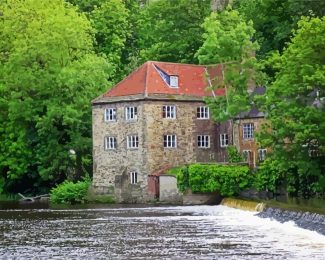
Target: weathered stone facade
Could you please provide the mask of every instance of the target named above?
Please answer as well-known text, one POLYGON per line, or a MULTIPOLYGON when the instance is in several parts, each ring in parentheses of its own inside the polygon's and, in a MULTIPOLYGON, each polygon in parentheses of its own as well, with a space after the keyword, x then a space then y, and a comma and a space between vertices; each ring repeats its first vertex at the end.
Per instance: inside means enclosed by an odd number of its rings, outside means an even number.
MULTIPOLYGON (((204 101, 204 97, 214 97, 224 95, 225 90, 221 88, 214 90, 207 88, 211 85, 210 75, 212 79, 222 79, 222 65, 206 66, 198 65, 148 61, 137 69, 111 89, 93 101, 93 160, 94 164, 92 189, 96 193, 113 195, 118 202, 140 203, 156 199, 159 195, 159 176, 168 168, 198 162, 227 161, 225 144, 220 145, 220 134, 227 134, 227 145, 232 143, 232 127, 230 122, 219 124, 214 123, 208 115, 208 109, 204 101), (126 120, 126 107, 137 107, 136 120, 130 121, 126 120), (137 144, 133 149, 132 145, 126 146, 136 140, 137 144), (105 108, 108 112, 105 119, 105 108)), ((165 191, 164 198, 168 197, 165 191)))
POLYGON ((266 123, 266 119, 263 117, 256 117, 254 118, 249 118, 237 119, 233 121, 233 122, 234 144, 239 152, 243 153, 245 151, 250 151, 251 153, 250 158, 247 158, 248 162, 251 166, 251 167, 255 167, 259 163, 259 159, 258 150, 263 148, 257 143, 256 139, 255 134, 261 131, 262 127, 262 125, 266 123), (243 136, 243 131, 244 124, 248 124, 250 123, 254 124, 254 136, 253 138, 245 139, 243 136))
POLYGON ((214 162, 219 158, 225 159, 225 149, 219 149, 218 129, 224 131, 229 131, 229 125, 217 125, 210 119, 197 119, 197 107, 206 106, 203 101, 150 100, 140 100, 138 101, 127 101, 111 103, 99 104, 93 106, 93 155, 94 161, 93 188, 96 193, 112 194, 121 202, 143 202, 153 200, 153 196, 148 193, 147 181, 148 175, 154 174, 162 168, 177 166, 195 162, 214 162), (165 148, 163 144, 163 135, 176 135, 177 139, 177 148, 165 148), (167 105, 176 107, 176 119, 171 119, 163 118, 162 114, 163 106, 167 105), (106 108, 117 108, 117 120, 114 122, 105 122, 104 117, 104 112, 106 108), (125 107, 129 106, 137 106, 137 120, 129 121, 125 120, 125 107), (112 136, 117 138, 117 148, 112 150, 104 150, 104 140, 105 136, 112 136), (126 143, 126 139, 128 135, 137 135, 139 139, 139 147, 135 149, 128 149, 126 143), (210 136, 210 148, 199 148, 197 144, 197 135, 206 135, 210 136), (131 184, 129 174, 132 170, 138 173, 138 180, 137 184, 131 184))

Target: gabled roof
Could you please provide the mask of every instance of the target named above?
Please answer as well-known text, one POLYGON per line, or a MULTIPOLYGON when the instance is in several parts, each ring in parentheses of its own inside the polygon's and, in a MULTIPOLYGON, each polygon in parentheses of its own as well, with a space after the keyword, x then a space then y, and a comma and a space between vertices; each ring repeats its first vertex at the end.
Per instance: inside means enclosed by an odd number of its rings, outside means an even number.
POLYGON ((206 88, 210 86, 209 79, 214 80, 212 79, 222 80, 222 69, 221 65, 215 65, 210 67, 199 65, 172 63, 164 62, 148 61, 141 66, 120 82, 111 89, 93 101, 93 103, 102 102, 109 102, 112 100, 125 99, 126 97, 149 98, 167 98, 171 96, 175 99, 179 98, 184 99, 192 97, 196 99, 202 99, 203 97, 217 95, 224 95, 224 89, 218 89, 213 91, 206 88), (170 76, 178 76, 178 87, 176 88, 170 86, 170 76))

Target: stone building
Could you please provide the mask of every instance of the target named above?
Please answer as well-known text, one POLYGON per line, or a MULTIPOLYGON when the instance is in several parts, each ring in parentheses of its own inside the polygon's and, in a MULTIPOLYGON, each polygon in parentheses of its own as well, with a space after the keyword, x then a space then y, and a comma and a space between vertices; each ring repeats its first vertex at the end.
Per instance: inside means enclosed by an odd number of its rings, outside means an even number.
POLYGON ((221 78, 221 66, 208 67, 202 66, 148 61, 115 86, 93 101, 93 158, 94 162, 93 181, 93 189, 95 193, 114 195, 118 202, 144 202, 152 200, 158 196, 157 185, 159 178, 155 178, 163 169, 195 162, 207 162, 226 161, 226 146, 232 143, 232 135, 231 122, 216 124, 211 120, 209 109, 204 102, 204 97, 224 95, 223 89, 207 90, 212 78, 221 78))
MULTIPOLYGON (((256 107, 252 107, 250 111, 241 113, 236 116, 233 120, 233 134, 234 144, 239 152, 242 153, 244 158, 252 168, 256 167, 260 162, 264 161, 267 152, 267 148, 262 147, 257 143, 256 138, 256 134, 262 129, 262 125, 266 123, 265 114, 262 112, 258 111, 256 107)), ((265 87, 256 87, 253 91, 253 95, 263 95, 265 92, 265 87)))

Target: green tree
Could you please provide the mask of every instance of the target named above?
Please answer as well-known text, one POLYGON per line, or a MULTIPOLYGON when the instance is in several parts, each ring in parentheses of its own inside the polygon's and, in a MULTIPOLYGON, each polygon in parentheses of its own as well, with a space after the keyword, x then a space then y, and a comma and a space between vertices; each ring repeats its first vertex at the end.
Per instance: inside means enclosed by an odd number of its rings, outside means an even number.
POLYGON ((117 68, 121 65, 120 61, 121 59, 122 51, 125 46, 126 40, 130 33, 129 29, 128 12, 122 0, 110 0, 97 7, 90 13, 90 19, 92 23, 92 27, 96 30, 95 39, 96 37, 96 45, 97 53, 104 53, 107 57, 110 62, 117 68))
POLYGON ((141 62, 148 60, 189 63, 195 63, 198 61, 194 56, 195 53, 202 44, 203 39, 199 36, 204 32, 201 26, 205 17, 209 15, 210 11, 210 0, 159 0, 150 2, 142 8, 141 17, 138 22, 139 45, 140 51, 141 62))
POLYGON ((105 54, 108 60, 113 65, 114 72, 111 77, 112 82, 116 82, 122 79, 125 75, 133 70, 138 64, 138 58, 139 50, 137 42, 136 24, 139 18, 140 6, 140 0, 69 0, 69 2, 79 7, 80 11, 85 13, 90 20, 92 26, 95 30, 95 51, 101 54, 105 54))
POLYGON ((212 79, 214 83, 211 87, 216 88, 225 88, 226 92, 225 96, 206 99, 212 110, 214 119, 218 121, 223 121, 232 118, 240 112, 248 110, 251 104, 248 90, 247 89, 249 85, 254 85, 256 64, 255 51, 258 47, 257 43, 252 41, 254 33, 252 22, 246 22, 239 14, 236 10, 227 9, 219 13, 215 12, 205 19, 203 26, 205 32, 203 35, 204 40, 203 44, 196 54, 201 64, 211 64, 222 63, 222 78, 212 79))
POLYGON ((278 54, 274 56, 274 64, 275 68, 278 72, 275 77, 275 81, 267 88, 267 92, 263 102, 265 105, 262 109, 267 112, 268 118, 270 124, 260 136, 260 140, 264 147, 271 147, 273 152, 273 159, 279 161, 279 167, 282 172, 288 172, 286 178, 288 185, 288 191, 296 195, 301 195, 306 197, 325 190, 324 156, 325 152, 325 135, 324 109, 325 69, 324 65, 325 57, 325 17, 321 18, 303 18, 298 24, 299 29, 295 32, 291 42, 285 50, 282 55, 278 54), (266 129, 270 127, 273 128, 271 132, 266 129))
POLYGON ((289 41, 292 34, 293 29, 297 29, 297 22, 300 20, 301 16, 309 16, 322 17, 325 13, 325 1, 321 0, 274 0, 236 0, 234 6, 246 19, 247 21, 252 20, 256 31, 255 37, 261 47, 257 54, 264 57, 271 51, 277 50, 281 52, 289 41))
POLYGON ((78 179, 86 167, 91 163, 91 108, 90 101, 107 87, 107 79, 112 69, 105 59, 94 54, 93 47, 93 37, 94 33, 90 23, 83 14, 78 13, 76 8, 66 3, 62 0, 10 0, 0 3, 1 14, 0 19, 0 82, 0 119, 2 123, 0 129, 0 178, 4 178, 6 191, 36 191, 63 180, 72 169, 76 169, 74 177, 78 179), (69 155, 69 149, 75 150, 75 159, 69 155))
POLYGON ((100 7, 103 3, 110 1, 111 0, 66 0, 66 2, 68 2, 78 7, 80 11, 87 13, 89 13, 95 9, 96 7, 100 7))

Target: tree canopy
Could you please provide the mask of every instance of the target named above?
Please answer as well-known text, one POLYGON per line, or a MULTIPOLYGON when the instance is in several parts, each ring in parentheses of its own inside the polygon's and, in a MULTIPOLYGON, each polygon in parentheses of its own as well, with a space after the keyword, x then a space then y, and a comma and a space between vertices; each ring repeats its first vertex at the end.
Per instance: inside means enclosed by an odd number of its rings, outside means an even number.
POLYGON ((220 12, 213 12, 210 16, 206 18, 203 24, 204 32, 203 36, 204 40, 203 44, 199 49, 196 54, 201 64, 212 64, 223 63, 223 77, 215 80, 216 84, 213 88, 225 88, 226 92, 225 96, 221 96, 207 99, 209 105, 213 112, 213 116, 215 120, 220 121, 228 120, 236 115, 240 112, 248 110, 251 105, 247 86, 253 82, 254 78, 254 70, 256 65, 255 52, 258 47, 257 43, 251 40, 255 32, 253 28, 252 22, 246 22, 236 10, 227 9, 220 12))
POLYGON ((234 0, 234 7, 245 17, 247 21, 252 20, 256 33, 254 37, 261 47, 257 54, 264 57, 271 51, 277 50, 282 52, 291 38, 293 30, 297 29, 298 23, 302 16, 320 17, 324 16, 325 4, 323 0, 276 0, 234 0))
POLYGON ((0 9, 2 13, 0 17, 0 76, 0 95, 1 119, 0 138, 1 142, 0 165, 0 178, 6 181, 6 190, 11 191, 22 189, 37 190, 48 187, 50 183, 54 183, 65 178, 72 169, 77 168, 77 175, 81 175, 82 167, 89 163, 90 136, 91 120, 90 100, 95 97, 108 86, 107 78, 110 74, 111 67, 105 59, 95 54, 93 48, 94 31, 90 23, 83 14, 77 12, 76 8, 66 3, 62 0, 46 0, 42 1, 34 0, 9 0, 0 3, 0 9), (76 159, 71 158, 69 152, 72 148, 76 154, 76 159))
POLYGON ((274 65, 278 71, 275 77, 275 81, 267 88, 267 92, 263 102, 263 108, 268 114, 267 118, 272 129, 271 132, 267 130, 260 136, 260 140, 265 147, 272 147, 273 159, 278 161, 280 170, 289 172, 286 177, 289 185, 290 191, 296 193, 300 192, 306 196, 325 189, 325 167, 324 163, 325 145, 324 99, 325 83, 325 68, 324 64, 325 58, 325 43, 324 39, 325 31, 325 17, 321 18, 303 18, 298 23, 298 28, 282 55, 278 54, 274 58, 274 65))
POLYGON ((172 1, 164 0, 153 1, 143 7, 140 18, 138 22, 139 45, 141 62, 148 60, 152 60, 187 63, 196 63, 197 59, 193 56, 202 43, 202 38, 200 37, 203 32, 201 25, 205 17, 209 15, 210 11, 210 0, 176 0, 172 1))

